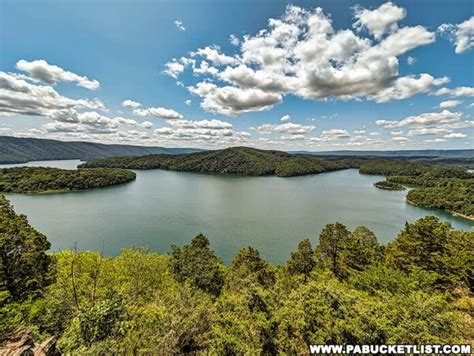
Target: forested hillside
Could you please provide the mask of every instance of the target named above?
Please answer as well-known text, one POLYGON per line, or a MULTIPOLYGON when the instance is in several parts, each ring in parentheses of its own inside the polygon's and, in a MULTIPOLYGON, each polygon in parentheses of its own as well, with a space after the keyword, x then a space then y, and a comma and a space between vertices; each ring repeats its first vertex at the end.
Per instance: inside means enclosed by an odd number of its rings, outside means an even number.
POLYGON ((77 159, 86 160, 102 158, 113 156, 134 156, 150 154, 163 153, 173 154, 194 152, 199 150, 194 149, 180 148, 147 147, 143 146, 120 145, 114 144, 109 145, 87 142, 68 142, 46 139, 24 138, 20 138, 5 136, 0 136, 0 164, 13 163, 22 163, 30 161, 45 160, 77 159))
POLYGON ((284 265, 275 266, 263 259, 257 249, 247 247, 238 252, 230 266, 225 266, 212 250, 209 240, 200 234, 185 246, 173 246, 169 255, 140 248, 126 249, 117 257, 104 257, 100 253, 69 251, 47 254, 49 244, 44 236, 29 225, 25 216, 16 215, 6 199, 0 196, 0 321, 0 340, 16 330, 30 330, 37 343, 47 339, 48 344, 67 354, 92 354, 109 353, 132 354, 181 354, 187 352, 199 354, 307 354, 309 344, 436 344, 469 343, 474 339, 473 306, 474 232, 454 231, 450 225, 430 216, 405 225, 393 242, 387 245, 379 244, 376 237, 368 228, 361 226, 351 230, 337 222, 326 225, 323 230, 300 242, 284 265))
POLYGON ((67 170, 55 168, 35 167, 20 167, 12 168, 0 169, 0 192, 21 193, 43 193, 64 192, 105 187, 120 184, 134 180, 137 176, 134 172, 122 169, 91 169, 67 170))
POLYGON ((457 167, 447 166, 435 166, 424 163, 392 160, 373 159, 361 163, 360 168, 360 172, 364 174, 378 174, 385 175, 388 182, 384 183, 399 186, 404 184, 418 187, 409 191, 407 195, 407 202, 421 207, 443 209, 468 219, 474 220, 474 174, 466 171, 457 167))
POLYGON ((243 147, 233 147, 225 149, 178 155, 170 155, 164 154, 135 157, 116 157, 87 162, 80 166, 84 168, 104 167, 109 168, 148 169, 162 169, 182 171, 209 173, 235 174, 256 176, 269 175, 286 176, 284 177, 319 173, 327 171, 349 168, 355 165, 352 160, 336 159, 331 160, 319 157, 305 156, 296 156, 280 151, 272 151, 243 147))

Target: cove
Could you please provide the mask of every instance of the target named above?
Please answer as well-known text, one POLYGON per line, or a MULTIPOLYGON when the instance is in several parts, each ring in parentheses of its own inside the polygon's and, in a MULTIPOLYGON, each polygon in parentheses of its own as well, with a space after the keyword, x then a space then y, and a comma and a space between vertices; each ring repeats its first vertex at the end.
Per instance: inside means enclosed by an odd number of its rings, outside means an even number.
MULTIPOLYGON (((137 246, 147 246, 152 250, 164 253, 170 251, 170 244, 181 245, 187 243, 198 233, 204 233, 209 239, 213 250, 228 264, 239 249, 249 246, 257 248, 263 257, 274 263, 283 263, 302 239, 309 238, 313 245, 317 244, 319 233, 325 224, 339 221, 352 230, 359 225, 365 225, 374 231, 379 241, 385 243, 394 239, 407 221, 412 222, 425 215, 434 215, 451 223, 455 228, 468 230, 474 226, 474 222, 458 218, 442 211, 425 209, 410 205, 405 202, 406 191, 388 191, 375 188, 372 184, 383 177, 361 175, 354 169, 340 171, 292 178, 224 176, 158 170, 138 171, 136 181, 118 186, 94 190, 62 194, 32 195, 6 194, 18 213, 26 214, 34 227, 48 237, 54 251, 73 247, 76 242, 79 250, 101 250, 103 245, 105 255, 117 255, 122 248, 137 246)), ((78 165, 79 161, 33 162, 25 165, 40 165, 71 169, 78 165)))

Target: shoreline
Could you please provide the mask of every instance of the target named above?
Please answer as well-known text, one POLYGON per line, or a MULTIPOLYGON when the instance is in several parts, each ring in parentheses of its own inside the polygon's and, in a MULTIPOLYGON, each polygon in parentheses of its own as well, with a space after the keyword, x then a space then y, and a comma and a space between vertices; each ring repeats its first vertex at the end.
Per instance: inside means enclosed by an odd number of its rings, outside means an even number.
MULTIPOLYGON (((472 216, 464 215, 464 214, 448 210, 440 209, 438 209, 446 212, 447 212, 454 216, 458 217, 463 218, 470 221, 474 221, 474 216, 472 216)), ((432 208, 421 206, 413 202, 406 198, 405 197, 405 201, 409 204, 418 207, 426 209, 436 209, 438 208, 432 208)))

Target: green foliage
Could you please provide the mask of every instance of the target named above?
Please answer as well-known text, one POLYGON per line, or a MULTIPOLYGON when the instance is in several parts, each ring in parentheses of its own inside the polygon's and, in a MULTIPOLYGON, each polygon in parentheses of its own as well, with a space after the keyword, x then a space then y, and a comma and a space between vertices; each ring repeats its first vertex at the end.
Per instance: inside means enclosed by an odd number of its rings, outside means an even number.
POLYGON ((200 152, 188 154, 174 155, 161 154, 157 155, 149 155, 138 157, 117 157, 87 162, 81 167, 92 168, 100 167, 138 169, 161 169, 192 172, 234 174, 255 176, 274 175, 285 177, 319 173, 352 167, 348 160, 333 160, 312 156, 293 156, 285 152, 260 150, 246 147, 234 147, 220 150, 200 152))
POLYGON ((461 287, 473 289, 474 253, 472 246, 474 246, 474 231, 465 232, 459 231, 454 231, 448 222, 442 222, 434 216, 427 216, 412 224, 406 224, 405 228, 387 248, 387 259, 395 268, 408 273, 425 273, 433 280, 435 285, 443 289, 457 287, 461 287))
POLYGON ((305 239, 299 243, 297 251, 291 253, 291 257, 287 264, 288 272, 292 275, 301 275, 305 276, 305 278, 309 276, 311 272, 316 266, 315 254, 311 244, 309 240, 305 239))
POLYGON ((382 174, 387 176, 387 180, 375 183, 376 187, 383 189, 399 190, 403 188, 403 184, 415 185, 422 188, 410 190, 407 195, 407 201, 421 207, 442 209, 474 219, 474 174, 470 173, 459 167, 429 165, 425 163, 407 161, 387 160, 374 159, 363 162, 360 167, 360 172, 364 174, 382 174))
POLYGON ((80 167, 93 168, 160 169, 191 172, 247 175, 252 176, 275 175, 281 177, 299 176, 352 168, 359 168, 360 173, 364 174, 385 175, 388 179, 373 184, 378 188, 390 190, 405 190, 404 184, 411 184, 421 186, 422 190, 410 191, 408 197, 411 202, 419 206, 439 208, 472 217, 474 216, 474 175, 459 167, 428 164, 424 161, 392 159, 344 157, 325 157, 309 155, 291 155, 285 152, 260 150, 246 147, 233 147, 221 150, 198 152, 178 155, 162 154, 148 155, 136 157, 131 156, 115 157, 87 162, 80 167))
POLYGON ((406 188, 401 184, 389 181, 379 181, 375 183, 374 182, 374 186, 381 189, 390 190, 405 190, 406 188))
MULTIPOLYGON (((29 224, 26 216, 16 214, 9 202, 4 196, 0 195, 0 292, 7 292, 12 300, 24 300, 41 294, 44 288, 52 282, 53 278, 49 272, 53 262, 52 258, 45 252, 50 248, 50 244, 44 235, 38 232, 32 227, 29 224)), ((8 297, 4 297, 3 300, 8 300, 8 297)))
POLYGON ((451 179, 445 186, 439 186, 440 185, 447 182, 437 182, 438 186, 411 190, 407 196, 407 201, 416 205, 428 208, 432 208, 443 209, 469 217, 474 218, 474 179, 456 180, 451 179))
MULTIPOLYGON (((38 341, 55 334, 61 352, 68 354, 184 354, 306 354, 311 343, 349 344, 435 344, 466 343, 474 337, 472 313, 474 303, 472 295, 474 257, 472 251, 474 232, 457 231, 434 217, 426 217, 407 225, 397 238, 385 248, 379 245, 374 234, 365 227, 358 227, 351 232, 341 223, 328 224, 321 233, 319 246, 314 251, 309 240, 303 240, 284 266, 273 266, 262 258, 256 249, 248 247, 238 253, 229 267, 225 267, 210 248, 206 237, 198 235, 189 244, 179 248, 174 246, 171 255, 162 255, 140 248, 123 250, 118 257, 106 257, 94 252, 62 251, 54 254, 56 264, 54 281, 28 293, 28 298, 15 300, 7 289, 0 290, 0 337, 11 330, 30 328, 38 341)), ((26 219, 16 216, 10 206, 4 204, 2 235, 17 238, 18 234, 5 235, 4 231, 15 232, 14 225, 24 228, 26 219)), ((25 271, 26 280, 38 278, 33 267, 29 276, 25 271)))
POLYGON ((219 295, 224 282, 224 267, 222 263, 209 248, 209 241, 204 235, 200 234, 193 238, 190 245, 186 245, 180 248, 172 244, 171 263, 171 269, 176 279, 182 283, 188 281, 191 285, 211 294, 215 296, 219 295))
POLYGON ((271 288, 275 282, 275 271, 271 265, 260 257, 259 251, 251 247, 240 250, 239 252, 234 258, 228 272, 225 285, 226 289, 235 290, 249 286, 256 286, 266 288, 271 288))
POLYGON ((341 263, 341 256, 342 252, 345 248, 347 241, 350 237, 350 233, 344 225, 338 222, 331 224, 327 224, 320 233, 318 251, 320 261, 322 262, 324 267, 328 267, 338 278, 342 278, 343 274, 343 269, 341 263))
POLYGON ((67 142, 55 140, 31 138, 22 138, 7 136, 0 136, 0 164, 13 163, 21 163, 30 161, 47 160, 56 160, 79 159, 83 160, 96 159, 113 156, 135 156, 148 154, 167 153, 172 154, 199 151, 194 149, 153 147, 111 144, 112 145, 89 142, 67 142))
POLYGON ((0 169, 0 191, 4 192, 23 193, 62 192, 104 187, 120 184, 134 180, 136 176, 134 172, 121 169, 91 169, 67 170, 55 168, 37 167, 20 167, 18 168, 8 168, 0 169))

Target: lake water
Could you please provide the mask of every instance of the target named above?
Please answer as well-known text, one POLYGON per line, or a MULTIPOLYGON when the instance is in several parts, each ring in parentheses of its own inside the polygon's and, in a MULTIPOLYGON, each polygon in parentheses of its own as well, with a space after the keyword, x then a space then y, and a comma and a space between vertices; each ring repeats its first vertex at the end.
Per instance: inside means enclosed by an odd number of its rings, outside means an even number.
MULTIPOLYGON (((365 225, 374 231, 381 242, 389 242, 396 236, 406 221, 413 222, 420 217, 431 214, 451 222, 455 228, 468 230, 473 227, 474 223, 443 212, 424 209, 408 205, 404 200, 406 192, 381 190, 373 187, 373 183, 383 177, 361 175, 354 169, 316 175, 289 178, 269 177, 244 177, 209 175, 158 170, 138 171, 136 181, 115 187, 70 193, 42 195, 7 195, 14 205, 17 212, 26 214, 34 227, 48 236, 54 250, 71 248, 76 242, 79 250, 99 250, 104 244, 104 252, 108 255, 118 254, 121 248, 142 245, 161 252, 168 252, 170 244, 187 244, 197 233, 204 233, 210 240, 211 246, 225 262, 229 263, 238 250, 247 246, 256 247, 264 257, 275 263, 284 262, 302 239, 309 238, 313 244, 317 243, 319 233, 325 224, 340 221, 351 229, 359 225, 365 225)), ((71 168, 76 167, 79 161, 49 161, 26 164, 71 168)))

